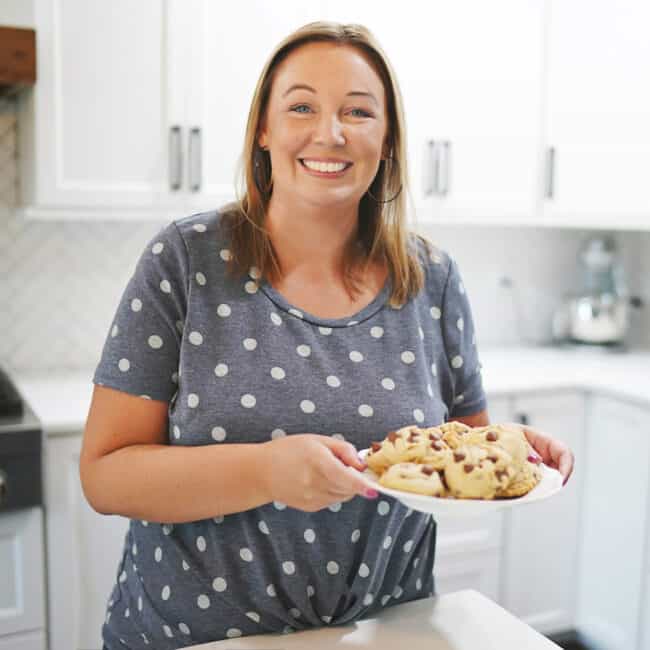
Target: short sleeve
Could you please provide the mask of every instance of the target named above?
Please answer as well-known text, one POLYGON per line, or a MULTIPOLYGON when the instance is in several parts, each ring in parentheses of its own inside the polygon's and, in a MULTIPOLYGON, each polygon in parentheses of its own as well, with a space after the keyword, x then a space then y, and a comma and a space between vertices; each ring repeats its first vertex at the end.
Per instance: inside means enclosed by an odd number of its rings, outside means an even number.
POLYGON ((474 323, 468 298, 455 260, 449 257, 449 270, 443 296, 441 315, 441 324, 446 354, 450 369, 452 393, 449 397, 448 409, 450 417, 460 417, 477 413, 487 408, 487 401, 482 384, 481 369, 476 345, 474 323))
POLYGON ((187 305, 188 257, 185 244, 175 224, 171 223, 160 231, 148 244, 139 259, 134 273, 124 290, 104 345, 101 357, 93 378, 94 383, 155 400, 170 402, 177 390, 180 347, 187 305))

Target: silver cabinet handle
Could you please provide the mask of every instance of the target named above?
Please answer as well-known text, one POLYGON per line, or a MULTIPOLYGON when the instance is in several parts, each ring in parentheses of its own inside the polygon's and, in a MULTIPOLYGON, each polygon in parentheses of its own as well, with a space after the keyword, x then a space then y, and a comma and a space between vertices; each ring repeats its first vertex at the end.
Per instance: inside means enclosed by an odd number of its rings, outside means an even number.
POLYGON ((8 481, 6 473, 0 468, 0 506, 5 500, 8 490, 8 481))
POLYGON ((189 167, 189 187, 192 192, 199 192, 201 188, 202 155, 201 129, 197 127, 190 128, 189 137, 188 153, 189 167))
POLYGON ((169 170, 170 190, 177 191, 181 189, 182 183, 182 131, 180 126, 176 125, 170 127, 169 142, 169 170))
POLYGON ((554 147, 549 147, 547 150, 546 173, 546 177, 545 198, 552 199, 554 194, 554 186, 555 164, 556 152, 554 147))
POLYGON ((436 158, 437 162, 436 183, 436 194, 443 196, 448 195, 450 183, 450 171, 451 145, 450 141, 443 141, 438 144, 438 154, 436 158))
POLYGON ((423 171, 423 187, 425 197, 431 196, 434 192, 436 184, 435 155, 436 144, 434 140, 428 140, 425 144, 423 171))

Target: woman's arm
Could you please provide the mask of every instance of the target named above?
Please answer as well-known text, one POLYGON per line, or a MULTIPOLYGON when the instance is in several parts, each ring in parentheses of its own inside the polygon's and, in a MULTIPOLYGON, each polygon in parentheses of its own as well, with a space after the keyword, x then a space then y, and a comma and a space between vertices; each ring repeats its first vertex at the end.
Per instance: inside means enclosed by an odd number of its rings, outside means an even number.
POLYGON ((86 425, 80 461, 80 474, 84 493, 90 505, 101 514, 116 514, 143 520, 170 523, 192 521, 249 509, 270 501, 260 481, 262 475, 260 445, 248 444, 212 445, 188 447, 167 444, 167 404, 161 401, 147 400, 102 386, 95 386, 86 425))

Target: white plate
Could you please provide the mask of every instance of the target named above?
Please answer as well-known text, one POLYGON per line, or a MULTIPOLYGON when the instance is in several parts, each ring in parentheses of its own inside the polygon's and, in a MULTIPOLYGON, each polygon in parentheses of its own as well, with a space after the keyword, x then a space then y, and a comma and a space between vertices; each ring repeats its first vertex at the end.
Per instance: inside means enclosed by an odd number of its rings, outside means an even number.
MULTIPOLYGON (((412 509, 427 513, 461 517, 479 515, 537 502, 557 494, 562 488, 562 475, 556 470, 542 463, 540 466, 542 470, 542 481, 527 494, 521 497, 504 499, 486 500, 445 498, 428 496, 385 487, 379 483, 377 475, 368 468, 363 473, 368 480, 369 485, 379 492, 396 498, 412 509)), ((359 451, 359 457, 364 461, 369 449, 359 451)))

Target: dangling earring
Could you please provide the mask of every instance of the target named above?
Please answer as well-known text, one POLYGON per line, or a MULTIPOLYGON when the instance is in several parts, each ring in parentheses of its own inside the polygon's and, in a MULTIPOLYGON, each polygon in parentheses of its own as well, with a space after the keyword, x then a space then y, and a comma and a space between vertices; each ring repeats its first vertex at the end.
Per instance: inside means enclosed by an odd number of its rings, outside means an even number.
MULTIPOLYGON (((367 192, 368 196, 378 203, 383 203, 383 204, 391 202, 398 197, 402 190, 402 183, 400 183, 400 186, 396 194, 392 198, 388 200, 384 200, 378 199, 372 195, 372 194, 368 188, 367 192)), ((391 160, 393 165, 397 161, 392 155, 386 158, 391 160)), ((381 163, 385 163, 386 159, 382 159, 381 163)), ((399 167, 399 163, 398 164, 399 167)))

